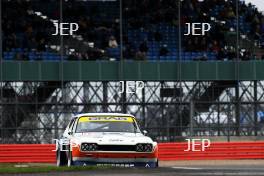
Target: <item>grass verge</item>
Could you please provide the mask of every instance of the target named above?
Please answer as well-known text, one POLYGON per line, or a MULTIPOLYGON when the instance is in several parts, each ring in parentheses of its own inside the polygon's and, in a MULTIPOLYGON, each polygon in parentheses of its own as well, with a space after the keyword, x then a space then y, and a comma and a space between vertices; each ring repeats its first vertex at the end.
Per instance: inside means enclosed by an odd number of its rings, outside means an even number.
POLYGON ((0 174, 13 173, 41 173, 52 172, 71 171, 84 171, 98 169, 105 169, 110 167, 87 166, 83 167, 82 166, 78 166, 66 167, 68 166, 60 167, 49 165, 39 165, 21 164, 0 164, 0 174))

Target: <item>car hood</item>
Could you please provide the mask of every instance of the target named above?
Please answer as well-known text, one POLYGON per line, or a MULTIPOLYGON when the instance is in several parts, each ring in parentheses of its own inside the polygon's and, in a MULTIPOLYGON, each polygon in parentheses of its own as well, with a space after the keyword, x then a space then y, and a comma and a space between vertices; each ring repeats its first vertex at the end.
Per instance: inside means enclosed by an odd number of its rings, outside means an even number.
POLYGON ((139 133, 129 133, 109 132, 92 132, 90 133, 76 133, 72 139, 73 140, 78 143, 88 142, 89 143, 96 143, 100 145, 134 145, 138 143, 150 143, 155 144, 150 137, 144 136, 143 134, 139 133))

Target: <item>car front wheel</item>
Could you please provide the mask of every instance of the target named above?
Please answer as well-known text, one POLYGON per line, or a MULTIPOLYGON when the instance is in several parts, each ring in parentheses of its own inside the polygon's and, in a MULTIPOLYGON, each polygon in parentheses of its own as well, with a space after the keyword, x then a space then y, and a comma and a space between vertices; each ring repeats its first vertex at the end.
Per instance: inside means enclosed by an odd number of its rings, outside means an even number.
POLYGON ((60 148, 59 148, 56 153, 56 163, 58 167, 61 166, 65 166, 67 163, 67 159, 66 152, 65 151, 61 151, 60 148))
POLYGON ((72 158, 72 153, 69 149, 68 154, 68 164, 67 162, 68 167, 69 167, 73 165, 72 158))
POLYGON ((155 165, 156 168, 159 167, 159 161, 158 159, 155 165))

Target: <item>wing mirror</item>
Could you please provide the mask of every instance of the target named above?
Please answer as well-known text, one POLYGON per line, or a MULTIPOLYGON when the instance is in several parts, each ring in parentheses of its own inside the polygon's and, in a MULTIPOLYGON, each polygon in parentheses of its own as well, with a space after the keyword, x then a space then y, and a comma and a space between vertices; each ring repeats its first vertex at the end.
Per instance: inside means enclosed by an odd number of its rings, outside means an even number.
POLYGON ((143 130, 143 134, 146 135, 147 135, 148 132, 145 130, 143 130))
POLYGON ((74 133, 70 131, 69 130, 68 134, 71 135, 74 133))

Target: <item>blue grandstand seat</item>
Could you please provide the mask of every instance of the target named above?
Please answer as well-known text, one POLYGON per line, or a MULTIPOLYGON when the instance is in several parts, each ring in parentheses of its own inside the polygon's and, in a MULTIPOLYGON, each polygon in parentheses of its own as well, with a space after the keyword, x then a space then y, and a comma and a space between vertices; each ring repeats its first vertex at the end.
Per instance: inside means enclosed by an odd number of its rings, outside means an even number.
POLYGON ((163 61, 167 59, 167 57, 165 56, 159 56, 159 60, 162 60, 163 61))
POLYGON ((107 48, 107 51, 110 57, 119 58, 120 58, 120 48, 107 48))

